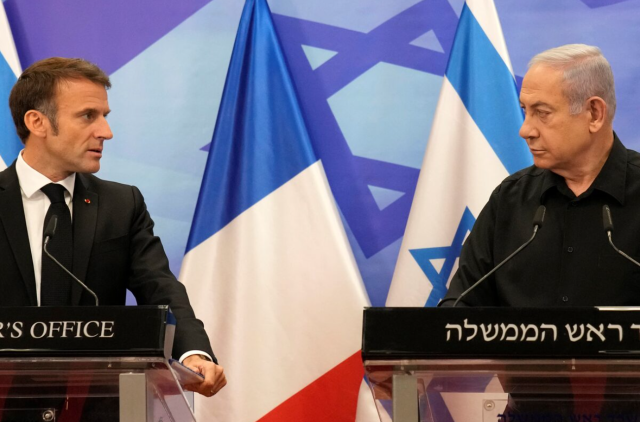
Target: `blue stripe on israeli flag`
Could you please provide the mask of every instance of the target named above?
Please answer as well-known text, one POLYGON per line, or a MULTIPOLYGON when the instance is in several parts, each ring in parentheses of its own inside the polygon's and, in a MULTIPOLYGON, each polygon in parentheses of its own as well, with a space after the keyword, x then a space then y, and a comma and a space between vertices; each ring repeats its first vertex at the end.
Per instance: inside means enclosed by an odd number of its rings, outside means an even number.
POLYGON ((446 76, 460 97, 469 113, 509 173, 513 173, 531 164, 531 159, 527 146, 518 136, 518 131, 523 121, 523 114, 518 106, 519 102, 516 84, 512 74, 467 5, 465 4, 461 15, 458 29, 447 68, 446 76))

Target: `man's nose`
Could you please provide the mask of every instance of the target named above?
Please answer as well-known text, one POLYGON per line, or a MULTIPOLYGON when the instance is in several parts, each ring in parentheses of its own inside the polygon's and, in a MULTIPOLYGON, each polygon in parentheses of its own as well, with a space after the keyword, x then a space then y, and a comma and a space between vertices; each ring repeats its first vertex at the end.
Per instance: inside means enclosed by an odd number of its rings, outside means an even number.
POLYGON ((519 135, 526 140, 530 139, 531 138, 535 138, 538 136, 538 132, 534 125, 532 124, 531 119, 532 118, 528 117, 525 113, 525 118, 523 123, 519 131, 519 135))
POLYGON ((99 126, 96 131, 96 135, 95 133, 96 138, 99 138, 107 140, 113 138, 113 134, 107 121, 106 118, 103 117, 101 122, 99 126))

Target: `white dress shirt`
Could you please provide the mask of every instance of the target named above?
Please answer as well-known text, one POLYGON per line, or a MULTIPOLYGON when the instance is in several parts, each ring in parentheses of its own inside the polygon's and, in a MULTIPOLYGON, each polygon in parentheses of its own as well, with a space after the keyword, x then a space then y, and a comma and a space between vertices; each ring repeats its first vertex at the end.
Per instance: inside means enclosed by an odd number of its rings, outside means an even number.
MULTIPOLYGON (((38 305, 40 305, 41 299, 41 284, 42 250, 44 218, 51 203, 49 199, 40 189, 44 186, 53 182, 27 164, 22 157, 22 151, 18 157, 16 164, 16 169, 21 191, 23 205, 35 277, 37 300, 38 305)), ((72 197, 75 184, 76 174, 74 173, 66 178, 56 183, 62 185, 65 189, 65 200, 73 218, 72 197)))

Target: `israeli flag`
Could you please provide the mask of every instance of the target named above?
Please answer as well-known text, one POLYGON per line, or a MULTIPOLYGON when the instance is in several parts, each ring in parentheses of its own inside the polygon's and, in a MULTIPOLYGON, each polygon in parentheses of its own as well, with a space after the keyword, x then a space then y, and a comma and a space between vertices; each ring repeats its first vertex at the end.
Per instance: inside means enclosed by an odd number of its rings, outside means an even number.
POLYGON ((363 369, 360 354, 362 310, 368 300, 321 162, 315 156, 266 0, 248 0, 241 18, 180 278, 187 288, 196 313, 204 322, 216 354, 230 383, 213 399, 198 401, 195 407, 198 420, 219 422, 320 421, 354 420, 357 414, 376 415, 373 401, 363 382, 363 369))
POLYGON ((20 62, 18 57, 9 23, 5 12, 4 5, 0 2, 0 111, 0 170, 4 169, 16 159, 23 146, 16 132, 9 107, 8 102, 10 92, 18 77, 22 72, 20 62))
POLYGON ((526 144, 517 134, 523 120, 514 77, 496 10, 492 0, 468 0, 463 8, 455 37, 410 214, 387 300, 386 306, 435 306, 447 291, 448 285, 458 266, 458 259, 463 243, 494 188, 508 175, 532 164, 532 160, 526 144))

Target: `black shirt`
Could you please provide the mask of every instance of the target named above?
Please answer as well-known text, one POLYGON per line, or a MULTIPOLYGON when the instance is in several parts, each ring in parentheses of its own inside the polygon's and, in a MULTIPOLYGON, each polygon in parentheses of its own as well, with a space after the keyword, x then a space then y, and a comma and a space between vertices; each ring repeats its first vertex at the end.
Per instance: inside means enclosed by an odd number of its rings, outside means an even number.
POLYGON ((462 249, 459 268, 451 282, 450 288, 441 305, 450 306, 458 296, 532 236, 534 213, 541 204, 546 206, 546 215, 542 226, 533 242, 493 275, 462 299, 460 305, 477 306, 607 306, 640 305, 640 269, 613 250, 604 231, 602 212, 603 205, 609 205, 614 225, 613 242, 619 249, 640 261, 640 153, 625 148, 614 133, 614 143, 608 159, 590 188, 577 198, 567 186, 563 178, 548 170, 543 170, 532 166, 509 176, 494 190, 487 205, 483 209, 462 249))

